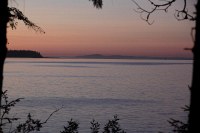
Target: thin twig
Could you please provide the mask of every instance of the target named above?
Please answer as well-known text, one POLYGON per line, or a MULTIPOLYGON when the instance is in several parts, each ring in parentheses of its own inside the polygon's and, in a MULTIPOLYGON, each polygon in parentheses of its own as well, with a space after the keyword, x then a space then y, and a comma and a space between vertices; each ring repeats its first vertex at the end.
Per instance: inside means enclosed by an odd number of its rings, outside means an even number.
MULTIPOLYGON (((147 22, 147 23, 151 25, 152 23, 151 21, 150 23, 150 18, 153 13, 157 11, 161 11, 168 12, 169 6, 170 8, 172 4, 176 2, 176 0, 159 0, 164 2, 162 4, 158 4, 154 2, 151 0, 147 0, 152 7, 152 8, 148 9, 150 10, 145 9, 138 4, 135 0, 130 0, 137 6, 137 10, 134 10, 138 13, 143 14, 147 14, 144 16, 145 15, 140 15, 143 20, 147 22)), ((192 15, 188 13, 187 4, 186 0, 184 0, 184 2, 183 9, 181 10, 175 10, 175 15, 174 13, 175 18, 179 21, 184 20, 188 20, 193 21, 197 19, 192 15)))
POLYGON ((53 114, 57 112, 63 108, 63 106, 59 108, 52 112, 45 121, 40 124, 44 124, 48 122, 47 121, 51 118, 53 114))

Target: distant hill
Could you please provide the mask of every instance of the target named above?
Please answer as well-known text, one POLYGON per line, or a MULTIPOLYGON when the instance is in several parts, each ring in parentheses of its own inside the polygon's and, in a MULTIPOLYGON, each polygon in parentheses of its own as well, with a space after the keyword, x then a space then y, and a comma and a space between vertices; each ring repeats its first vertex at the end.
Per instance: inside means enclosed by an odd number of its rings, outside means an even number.
POLYGON ((91 59, 172 59, 185 60, 189 60, 193 58, 179 57, 156 57, 140 56, 131 56, 115 55, 106 55, 96 54, 92 54, 90 55, 76 56, 76 58, 80 58, 91 59))
POLYGON ((9 50, 7 54, 7 57, 20 58, 43 58, 43 57, 40 53, 36 51, 26 50, 9 50))

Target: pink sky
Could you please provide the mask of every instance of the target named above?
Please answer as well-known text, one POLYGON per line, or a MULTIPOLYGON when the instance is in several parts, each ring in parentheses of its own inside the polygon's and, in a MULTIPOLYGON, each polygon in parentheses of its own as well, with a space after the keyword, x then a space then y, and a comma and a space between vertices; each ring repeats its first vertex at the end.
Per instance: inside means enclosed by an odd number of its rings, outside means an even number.
POLYGON ((139 18, 139 14, 135 13, 133 10, 135 6, 130 0, 116 0, 104 1, 104 6, 102 10, 93 9, 92 3, 85 0, 76 1, 72 0, 60 0, 59 2, 54 0, 48 0, 41 1, 38 0, 22 2, 22 0, 19 0, 18 3, 11 3, 11 5, 18 7, 33 21, 45 30, 46 34, 36 33, 30 29, 28 29, 20 22, 16 30, 9 29, 8 37, 9 45, 8 44, 9 49, 22 49, 35 50, 40 52, 45 56, 70 56, 90 54, 100 54, 111 55, 115 54, 122 55, 156 56, 176 56, 181 57, 192 56, 188 51, 184 51, 183 48, 188 47, 192 47, 192 40, 190 35, 191 27, 194 26, 194 23, 186 21, 181 22, 176 20, 173 15, 174 11, 172 7, 168 14, 161 12, 154 15, 151 17, 156 22, 151 26, 139 18), (23 8, 25 3, 25 9, 23 8))

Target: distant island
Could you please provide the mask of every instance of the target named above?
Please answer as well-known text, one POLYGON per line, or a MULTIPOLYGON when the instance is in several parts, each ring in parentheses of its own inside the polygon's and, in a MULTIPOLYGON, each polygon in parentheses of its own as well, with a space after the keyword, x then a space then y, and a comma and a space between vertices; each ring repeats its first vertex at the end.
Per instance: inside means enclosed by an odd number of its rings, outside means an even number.
POLYGON ((29 50, 9 50, 7 54, 7 57, 18 58, 43 58, 43 57, 40 53, 40 52, 29 50))
POLYGON ((106 55, 96 54, 93 54, 89 55, 78 56, 74 57, 77 58, 92 59, 170 59, 175 60, 173 59, 177 60, 175 59, 180 60, 190 60, 193 58, 187 57, 157 57, 141 56, 132 56, 116 55, 106 55))

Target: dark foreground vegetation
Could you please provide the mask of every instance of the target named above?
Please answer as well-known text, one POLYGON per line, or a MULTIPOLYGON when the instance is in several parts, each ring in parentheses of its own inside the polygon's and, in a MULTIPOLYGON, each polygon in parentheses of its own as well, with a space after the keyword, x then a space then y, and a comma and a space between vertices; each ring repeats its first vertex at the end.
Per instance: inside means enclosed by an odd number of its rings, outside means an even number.
POLYGON ((7 57, 18 58, 43 58, 43 56, 41 55, 42 54, 36 51, 26 50, 9 50, 7 54, 7 57))
MULTIPOLYGON (((20 98, 13 100, 10 101, 6 91, 5 90, 2 94, 2 104, 0 107, 1 111, 0 116, 0 133, 27 133, 34 132, 32 133, 38 132, 41 130, 48 121, 54 114, 55 113, 59 113, 59 110, 63 108, 62 107, 53 111, 47 118, 46 120, 34 119, 30 113, 27 116, 26 120, 24 120, 24 122, 19 123, 20 118, 13 116, 10 115, 11 110, 13 110, 16 104, 22 100, 24 98, 20 98), (12 126, 12 125, 16 125, 17 126, 12 126)), ((101 126, 98 122, 93 119, 90 123, 90 132, 88 133, 127 133, 121 127, 119 121, 120 120, 117 115, 114 115, 113 119, 109 120, 108 121, 104 126, 101 126)), ((63 129, 59 129, 62 130, 57 132, 60 133, 79 133, 79 122, 72 119, 68 121, 66 119, 66 123, 63 123, 63 129)), ((188 130, 188 124, 178 120, 172 119, 171 118, 168 122, 172 127, 172 132, 177 133, 189 133, 188 130)), ((184 111, 189 111, 189 107, 187 105, 184 109, 184 111)), ((163 133, 165 132, 161 132, 159 133, 163 133)))
MULTIPOLYGON (((200 110, 199 106, 200 96, 199 90, 200 86, 200 32, 200 1, 198 0, 196 1, 195 6, 196 10, 194 14, 189 14, 187 6, 187 0, 183 0, 183 7, 179 10, 175 9, 175 16, 177 20, 187 20, 195 22, 195 26, 192 30, 192 38, 195 45, 191 48, 187 48, 184 50, 190 50, 193 55, 193 64, 192 83, 190 87, 189 85, 191 95, 190 100, 190 104, 188 122, 188 131, 183 131, 190 133, 195 133, 199 132, 199 114, 200 110)), ((11 28, 15 29, 17 24, 16 20, 22 20, 26 26, 30 27, 37 31, 44 33, 42 29, 29 20, 21 11, 14 7, 8 7, 8 0, 0 0, 0 110, 2 111, 0 117, 0 133, 4 132, 2 129, 4 125, 9 124, 18 119, 16 118, 10 118, 6 116, 9 114, 9 110, 15 105, 18 100, 9 102, 6 99, 5 102, 7 104, 2 103, 2 99, 4 94, 2 87, 3 87, 3 73, 4 63, 6 58, 7 52, 7 30, 8 24, 11 28)), ((136 11, 141 14, 142 20, 144 20, 149 24, 153 24, 153 22, 150 22, 150 16, 155 12, 161 11, 168 12, 169 7, 171 7, 178 0, 164 0, 161 2, 155 3, 151 0, 146 0, 149 2, 151 9, 145 9, 139 4, 133 0, 131 1, 138 7, 136 11), (143 15, 147 17, 142 17, 143 15)), ((34 121, 29 115, 26 122, 14 130, 9 131, 15 133, 17 132, 28 133, 32 131, 36 131, 40 130, 42 124, 40 120, 34 121)), ((103 2, 102 0, 88 0, 93 2, 94 6, 99 9, 102 8, 103 2)), ((77 133, 79 130, 69 131, 67 127, 71 124, 68 122, 69 124, 62 133, 77 133)), ((124 131, 116 131, 111 129, 111 131, 104 130, 106 131, 103 133, 119 133, 124 131)), ((78 128, 78 124, 72 124, 75 129, 78 128)), ((98 133, 98 131, 93 131, 92 129, 91 133, 98 133)), ((176 124, 176 121, 172 121, 172 124, 176 124)))
MULTIPOLYGON (((31 114, 30 113, 27 115, 27 119, 24 122, 20 123, 17 121, 21 118, 14 117, 9 115, 10 111, 13 110, 15 105, 23 99, 24 98, 20 98, 13 100, 10 101, 7 94, 7 90, 2 93, 2 104, 0 107, 1 111, 0 118, 0 133, 23 133, 36 132, 41 130, 48 121, 53 115, 54 113, 58 112, 61 108, 57 109, 51 113, 47 119, 45 120, 36 119, 32 118, 31 114), (17 123, 19 123, 18 125, 14 127, 11 126, 17 123), (4 130, 7 129, 6 131, 4 130)), ((108 121, 104 126, 102 130, 102 133, 126 133, 123 129, 122 130, 119 123, 119 119, 117 115, 115 115, 113 119, 108 121)), ((68 120, 67 123, 64 127, 64 129, 60 129, 63 131, 59 131, 57 132, 64 133, 78 133, 79 126, 79 122, 75 121, 72 118, 69 122, 68 120)), ((91 124, 90 129, 90 133, 100 133, 100 124, 94 120, 93 120, 89 123, 91 124)))

